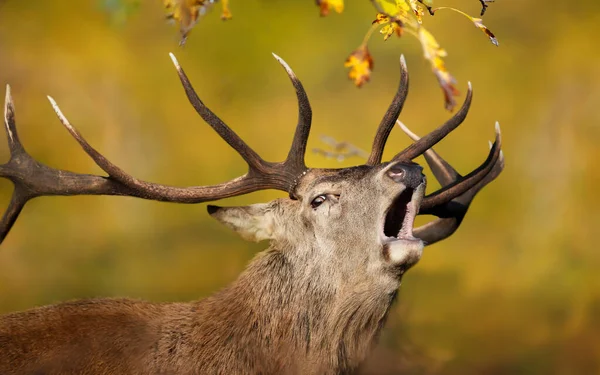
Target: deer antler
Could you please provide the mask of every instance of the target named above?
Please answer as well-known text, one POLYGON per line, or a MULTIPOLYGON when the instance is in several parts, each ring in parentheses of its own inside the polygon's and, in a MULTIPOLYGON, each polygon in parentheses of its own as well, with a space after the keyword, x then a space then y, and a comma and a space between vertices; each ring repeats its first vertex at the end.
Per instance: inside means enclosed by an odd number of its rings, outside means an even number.
POLYGON ((130 196, 159 201, 187 203, 200 203, 245 194, 259 190, 270 189, 282 190, 291 193, 297 178, 307 169, 304 162, 304 156, 311 125, 312 114, 309 102, 303 87, 289 66, 279 56, 273 55, 286 71, 296 91, 299 105, 299 118, 291 148, 284 162, 274 163, 265 161, 200 100, 176 58, 170 54, 189 100, 200 116, 247 162, 249 170, 246 174, 224 183, 208 186, 176 187, 143 181, 132 176, 111 162, 91 146, 71 124, 51 97, 48 97, 60 121, 94 161, 109 176, 101 176, 82 174, 51 168, 35 160, 26 152, 19 139, 16 127, 14 107, 9 85, 6 91, 4 118, 10 152, 10 159, 6 164, 0 165, 0 176, 11 180, 14 185, 14 191, 9 205, 0 223, 0 244, 12 227, 25 204, 31 199, 42 196, 61 195, 111 195, 130 196))
MULTIPOLYGON (((449 202, 473 189, 495 172, 495 167, 501 159, 501 141, 499 124, 496 124, 496 139, 485 162, 479 167, 463 178, 459 176, 435 192, 425 197, 422 202, 420 212, 425 213, 443 211, 441 207, 445 207, 449 202)), ((468 113, 472 100, 473 92, 471 83, 469 81, 465 100, 460 110, 444 124, 421 138, 411 133, 415 142, 394 156, 391 161, 408 162, 424 153, 444 138, 464 121, 468 113)), ((378 128, 374 139, 371 153, 366 164, 373 165, 380 163, 387 138, 401 111, 408 92, 408 76, 405 59, 401 55, 400 62, 400 83, 396 94, 378 128)), ((429 155, 428 162, 432 158, 429 155)), ((495 176, 488 181, 492 180, 495 176)))
POLYGON ((384 148, 390 133, 402 109, 408 93, 409 80, 406 63, 404 55, 401 55, 400 60, 400 80, 398 88, 393 100, 380 123, 375 136, 371 152, 366 164, 371 166, 381 163, 384 148))
MULTIPOLYGON (((504 167, 504 159, 498 139, 495 145, 490 144, 490 155, 498 154, 497 158, 488 156, 488 160, 469 175, 480 173, 484 176, 476 183, 463 184, 463 188, 451 191, 449 187, 456 186, 470 177, 468 176, 463 178, 453 167, 432 149, 428 149, 424 152, 424 156, 434 175, 443 188, 438 191, 428 197, 445 195, 452 198, 443 204, 432 205, 433 200, 430 200, 428 206, 422 207, 419 214, 432 214, 440 218, 414 229, 413 234, 420 238, 428 245, 444 239, 453 234, 460 225, 474 197, 481 189, 492 181, 500 174, 504 167), (463 190, 463 193, 456 193, 463 190)), ((411 139, 417 142, 422 139, 415 134, 399 121, 396 122, 411 139)), ((497 137, 499 137, 499 125, 496 124, 497 137)))

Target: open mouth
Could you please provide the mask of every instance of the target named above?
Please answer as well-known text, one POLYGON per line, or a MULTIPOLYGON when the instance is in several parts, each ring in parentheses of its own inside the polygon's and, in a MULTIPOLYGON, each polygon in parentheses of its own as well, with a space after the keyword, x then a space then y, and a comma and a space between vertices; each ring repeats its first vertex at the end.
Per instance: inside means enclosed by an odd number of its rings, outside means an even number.
POLYGON ((413 227, 415 218, 417 214, 420 202, 419 189, 407 188, 395 198, 386 213, 383 228, 384 241, 389 242, 402 240, 405 241, 419 241, 421 240, 413 236, 413 227))

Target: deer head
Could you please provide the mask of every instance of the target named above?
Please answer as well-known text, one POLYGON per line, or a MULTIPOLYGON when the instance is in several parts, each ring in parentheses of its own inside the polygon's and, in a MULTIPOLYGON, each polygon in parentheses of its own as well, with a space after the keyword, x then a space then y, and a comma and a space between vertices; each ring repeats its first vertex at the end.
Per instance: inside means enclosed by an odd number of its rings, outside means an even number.
MULTIPOLYGON (((206 364, 228 357, 214 352, 221 351, 254 351, 269 367, 265 374, 295 367, 301 373, 337 373, 351 369, 362 359, 379 330, 395 295, 402 274, 420 259, 424 246, 447 238, 458 228, 475 194, 501 172, 504 166, 499 127, 487 158, 478 168, 463 177, 430 148, 463 122, 471 105, 472 93, 470 85, 462 108, 446 123, 421 138, 399 124, 415 142, 386 162, 382 162, 383 149, 400 113, 408 91, 408 77, 404 57, 400 59, 400 84, 392 102, 377 129, 369 157, 365 165, 336 169, 309 168, 303 163, 313 113, 302 85, 288 65, 280 57, 274 56, 287 73, 295 89, 299 106, 298 123, 289 153, 283 162, 266 162, 200 100, 175 57, 170 54, 189 100, 197 112, 248 164, 248 173, 230 181, 211 186, 173 187, 136 179, 109 161, 89 144, 65 117, 53 99, 49 99, 60 121, 107 176, 80 174, 51 168, 36 161, 26 152, 18 137, 10 91, 7 86, 5 109, 5 124, 11 156, 8 162, 0 166, 0 176, 11 180, 15 187, 10 204, 0 223, 0 241, 4 239, 26 203, 32 198, 53 195, 121 195, 168 202, 193 203, 212 201, 265 189, 276 189, 289 193, 289 197, 243 207, 208 206, 208 213, 250 241, 271 240, 270 250, 257 257, 233 285, 194 307, 196 323, 191 347, 210 335, 228 339, 221 349, 211 343, 211 351, 195 361, 200 367, 190 373, 236 370, 231 363, 206 364), (420 166, 411 160, 423 154, 442 188, 425 196, 426 180, 420 166), (422 214, 436 215, 437 219, 421 227, 413 228, 415 217, 422 214), (275 357, 271 348, 277 344, 278 353, 275 357)), ((175 354, 166 354, 165 363, 176 362, 175 354)), ((179 306, 171 314, 181 314, 179 306)))
POLYGON ((298 122, 290 151, 285 161, 276 163, 265 161, 201 101, 174 55, 170 54, 190 103, 201 117, 247 162, 249 170, 245 175, 218 185, 180 188, 139 180, 125 172, 92 147, 70 123, 52 98, 48 97, 60 121, 86 152, 108 176, 80 174, 48 167, 35 160, 28 154, 20 141, 16 128, 14 107, 9 86, 6 91, 4 118, 11 158, 7 163, 0 165, 0 176, 13 182, 15 187, 10 204, 0 223, 0 242, 4 240, 25 204, 35 197, 57 195, 120 195, 167 202, 194 203, 212 201, 266 189, 274 189, 289 192, 289 199, 280 199, 264 205, 225 209, 209 206, 209 213, 238 232, 245 238, 255 240, 269 239, 282 241, 305 236, 310 232, 319 240, 349 240, 348 225, 365 224, 365 238, 372 238, 380 242, 381 248, 385 245, 415 247, 417 238, 431 244, 447 237, 457 229, 474 195, 501 172, 503 165, 499 127, 496 123, 496 138, 483 165, 463 177, 430 148, 463 122, 471 105, 472 89, 470 84, 463 106, 450 120, 421 139, 397 121, 408 91, 408 77, 404 56, 400 58, 401 78, 397 92, 377 130, 370 155, 365 165, 339 169, 308 168, 303 161, 311 125, 312 111, 302 84, 284 60, 274 55, 287 73, 295 89, 299 105, 298 122), (396 121, 415 142, 386 162, 381 162, 384 146, 396 121), (411 161, 423 154, 441 186, 440 190, 425 196, 425 180, 420 167, 411 161), (412 223, 416 214, 433 214, 440 219, 413 231, 412 223))
POLYGON ((42 195, 122 195, 169 202, 192 203, 212 201, 265 189, 283 190, 289 193, 289 198, 275 200, 269 203, 227 208, 207 206, 211 215, 250 241, 270 240, 276 248, 284 250, 294 257, 305 258, 312 254, 315 264, 328 264, 337 272, 344 270, 351 273, 361 264, 392 270, 399 275, 419 260, 424 245, 431 244, 447 237, 458 228, 474 195, 501 172, 503 166, 499 128, 496 124, 496 139, 485 162, 463 178, 430 148, 464 121, 472 100, 472 89, 470 84, 463 106, 450 120, 421 139, 400 123, 401 127, 416 141, 387 162, 381 162, 384 146, 403 106, 408 90, 408 76, 404 57, 400 59, 400 83, 396 94, 377 130, 366 165, 337 169, 308 168, 303 161, 313 113, 302 85, 286 62, 274 55, 287 73, 295 89, 299 105, 298 122, 290 151, 283 163, 266 162, 200 100, 176 58, 170 54, 189 100, 197 112, 247 162, 249 170, 245 175, 219 185, 179 188, 139 180, 120 169, 92 147, 70 123, 52 98, 48 97, 61 122, 87 153, 109 175, 105 177, 55 170, 32 159, 20 142, 15 125, 14 108, 8 85, 5 106, 5 123, 11 155, 10 161, 0 166, 0 176, 10 179, 16 185, 11 202, 0 224, 0 240, 4 239, 27 201, 42 195), (426 181, 421 167, 411 161, 423 153, 442 189, 425 196, 426 181), (440 218, 422 227, 413 229, 414 218, 420 214, 432 214, 440 218))

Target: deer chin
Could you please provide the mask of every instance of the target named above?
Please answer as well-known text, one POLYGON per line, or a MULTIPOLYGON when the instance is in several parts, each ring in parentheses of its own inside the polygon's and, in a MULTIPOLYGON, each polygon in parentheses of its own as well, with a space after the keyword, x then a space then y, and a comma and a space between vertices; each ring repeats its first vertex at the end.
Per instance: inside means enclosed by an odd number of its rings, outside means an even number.
POLYGON ((424 184, 415 189, 407 188, 396 197, 390 205, 383 219, 382 238, 382 242, 384 250, 384 259, 394 266, 399 266, 402 273, 420 260, 423 251, 424 245, 423 241, 413 235, 413 226, 424 192, 424 184))

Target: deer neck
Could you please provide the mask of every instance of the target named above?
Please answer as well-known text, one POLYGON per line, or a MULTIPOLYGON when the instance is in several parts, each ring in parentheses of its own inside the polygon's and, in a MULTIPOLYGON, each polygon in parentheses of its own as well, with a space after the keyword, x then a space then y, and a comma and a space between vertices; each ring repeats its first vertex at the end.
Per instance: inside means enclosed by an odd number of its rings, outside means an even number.
MULTIPOLYGON (((368 277, 358 278, 362 272, 334 269, 338 265, 325 262, 313 262, 308 269, 304 260, 295 258, 284 250, 279 250, 272 247, 255 258, 239 278, 229 287, 212 297, 198 303, 211 319, 217 318, 221 325, 213 325, 222 330, 221 334, 228 337, 242 348, 252 348, 252 356, 264 354, 272 363, 274 354, 280 358, 274 362, 281 368, 289 369, 295 367, 301 372, 318 372, 324 369, 336 369, 343 372, 355 367, 367 354, 377 337, 396 294, 397 281, 394 288, 384 287, 368 277)), ((314 249, 307 249, 303 254, 309 254, 314 249)))

